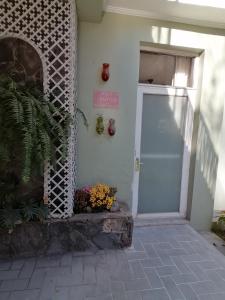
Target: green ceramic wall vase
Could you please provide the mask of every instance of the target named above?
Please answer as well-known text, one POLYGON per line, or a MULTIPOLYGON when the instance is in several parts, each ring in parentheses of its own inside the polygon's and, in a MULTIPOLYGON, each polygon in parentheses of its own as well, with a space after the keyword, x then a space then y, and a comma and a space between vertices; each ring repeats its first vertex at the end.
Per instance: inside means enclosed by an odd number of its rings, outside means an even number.
POLYGON ((98 116, 96 122, 96 130, 97 134, 101 135, 102 133, 103 135, 104 129, 104 125, 103 120, 104 122, 103 116, 98 116))

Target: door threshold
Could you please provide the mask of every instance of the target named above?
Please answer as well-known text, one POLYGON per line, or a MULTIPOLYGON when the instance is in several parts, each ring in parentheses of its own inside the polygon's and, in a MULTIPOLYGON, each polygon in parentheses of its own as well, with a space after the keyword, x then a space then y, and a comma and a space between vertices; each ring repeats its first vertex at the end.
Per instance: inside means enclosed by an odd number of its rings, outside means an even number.
POLYGON ((184 218, 184 217, 181 213, 177 212, 171 212, 167 213, 147 213, 137 214, 137 218, 140 219, 153 219, 158 218, 156 219, 161 218, 173 218, 177 217, 180 218, 184 218))
POLYGON ((134 219, 134 226, 136 227, 151 226, 170 225, 180 225, 189 224, 189 221, 184 216, 179 213, 163 213, 159 214, 155 213, 157 214, 141 214, 137 215, 134 219))

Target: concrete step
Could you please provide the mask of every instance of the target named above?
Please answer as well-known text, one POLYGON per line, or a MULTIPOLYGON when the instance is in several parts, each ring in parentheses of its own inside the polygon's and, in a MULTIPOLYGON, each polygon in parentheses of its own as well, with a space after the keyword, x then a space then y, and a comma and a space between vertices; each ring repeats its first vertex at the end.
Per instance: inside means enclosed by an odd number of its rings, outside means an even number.
POLYGON ((180 225, 189 224, 189 222, 187 219, 180 217, 163 217, 155 218, 157 217, 152 217, 144 218, 138 217, 134 219, 134 226, 137 227, 153 226, 168 225, 180 225))

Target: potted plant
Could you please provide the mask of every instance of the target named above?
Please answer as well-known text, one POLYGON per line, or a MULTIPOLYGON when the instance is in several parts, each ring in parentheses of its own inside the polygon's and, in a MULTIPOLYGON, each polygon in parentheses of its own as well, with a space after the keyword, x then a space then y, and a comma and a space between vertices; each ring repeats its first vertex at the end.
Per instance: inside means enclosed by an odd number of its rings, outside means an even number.
POLYGON ((100 183, 99 183, 92 186, 88 186, 81 189, 78 189, 75 194, 75 201, 74 212, 77 213, 84 213, 110 211, 116 211, 119 209, 118 205, 116 206, 114 210, 113 207, 117 205, 116 195, 117 189, 106 184, 100 183))

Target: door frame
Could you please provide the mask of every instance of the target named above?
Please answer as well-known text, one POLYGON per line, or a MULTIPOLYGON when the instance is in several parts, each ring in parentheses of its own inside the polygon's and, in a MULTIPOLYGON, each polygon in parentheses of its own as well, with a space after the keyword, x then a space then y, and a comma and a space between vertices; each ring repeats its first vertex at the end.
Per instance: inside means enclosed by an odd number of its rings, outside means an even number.
POLYGON ((194 115, 196 104, 196 89, 190 88, 184 88, 168 86, 156 85, 143 84, 139 84, 137 92, 136 124, 135 131, 135 140, 134 163, 134 171, 132 189, 132 213, 133 217, 138 217, 142 218, 155 217, 157 218, 162 217, 180 217, 185 218, 187 213, 187 205, 188 189, 189 173, 191 153, 192 140, 194 115), (185 127, 184 140, 184 147, 182 169, 181 188, 180 201, 180 205, 179 212, 138 214, 139 182, 139 177, 141 165, 137 166, 137 160, 138 158, 140 163, 141 141, 142 119, 143 98, 144 94, 158 95, 179 96, 183 96, 187 97, 188 102, 187 107, 187 115, 185 127))

